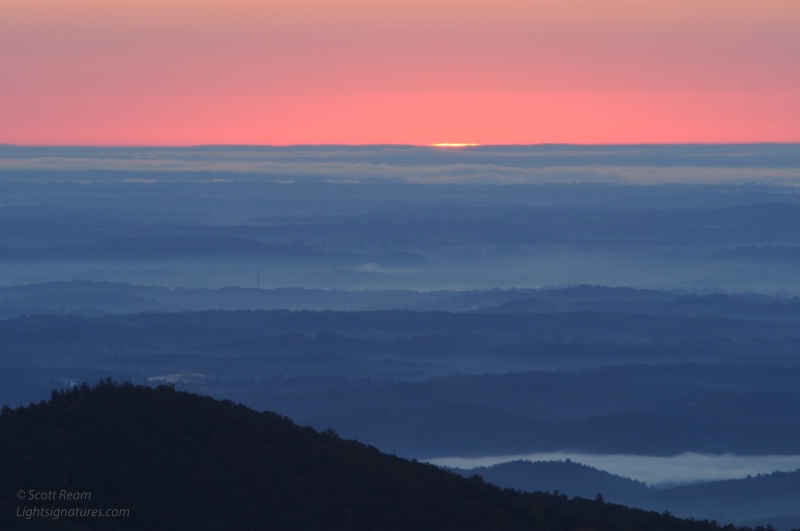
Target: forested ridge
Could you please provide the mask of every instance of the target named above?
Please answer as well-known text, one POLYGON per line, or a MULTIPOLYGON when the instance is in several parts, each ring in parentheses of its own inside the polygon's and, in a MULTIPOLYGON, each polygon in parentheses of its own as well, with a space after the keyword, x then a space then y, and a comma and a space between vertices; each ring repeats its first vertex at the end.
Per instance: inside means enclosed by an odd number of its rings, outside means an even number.
POLYGON ((6 529, 109 529, 108 518, 23 518, 19 509, 38 505, 57 509, 69 506, 128 509, 128 515, 113 519, 113 529, 153 529, 408 530, 536 529, 541 530, 711 530, 721 528, 716 522, 682 520, 666 514, 632 509, 604 502, 601 497, 591 500, 550 493, 524 493, 492 486, 475 477, 465 479, 433 466, 387 455, 359 442, 341 439, 333 430, 320 433, 274 413, 258 412, 234 403, 178 391, 169 386, 149 387, 113 383, 109 378, 92 387, 85 384, 67 391, 53 391, 50 400, 14 409, 5 406, 0 417, 0 477, 5 495, 0 499, 0 525, 6 529), (14 492, 63 492, 91 493, 90 501, 16 500, 14 492))

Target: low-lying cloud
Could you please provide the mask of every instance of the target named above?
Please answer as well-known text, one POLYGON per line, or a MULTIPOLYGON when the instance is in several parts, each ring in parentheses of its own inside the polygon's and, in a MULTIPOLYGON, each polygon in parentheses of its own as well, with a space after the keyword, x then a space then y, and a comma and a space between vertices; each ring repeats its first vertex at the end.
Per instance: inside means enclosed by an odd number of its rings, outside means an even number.
POLYGON ((739 183, 750 182, 800 185, 800 145, 743 145, 739 146, 640 146, 627 148, 595 146, 570 146, 559 148, 543 146, 492 146, 454 150, 407 146, 365 146, 345 147, 315 146, 293 147, 119 148, 28 148, 9 146, 0 146, 0 170, 98 170, 156 172, 214 172, 230 174, 250 174, 245 179, 263 178, 311 180, 344 183, 384 180, 421 184, 521 184, 599 182, 633 184, 699 183, 739 183))
POLYGON ((800 469, 800 455, 760 455, 706 454, 687 452, 672 456, 656 456, 617 454, 589 454, 562 451, 558 452, 478 457, 473 458, 455 457, 434 458, 427 461, 435 465, 468 469, 495 465, 500 463, 520 460, 537 461, 562 461, 567 459, 621 476, 641 481, 654 486, 664 486, 730 479, 736 479, 779 471, 792 471, 800 469))

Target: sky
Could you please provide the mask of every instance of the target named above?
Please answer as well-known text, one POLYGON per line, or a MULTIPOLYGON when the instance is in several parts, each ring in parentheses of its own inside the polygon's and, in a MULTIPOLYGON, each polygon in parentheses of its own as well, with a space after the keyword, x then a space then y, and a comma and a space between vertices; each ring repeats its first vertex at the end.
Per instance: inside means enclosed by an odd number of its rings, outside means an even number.
POLYGON ((73 0, 1 0, 0 15, 0 143, 30 145, 367 144, 416 144, 451 143, 508 144, 572 143, 581 144, 800 142, 800 67, 800 2, 794 0, 73 0))

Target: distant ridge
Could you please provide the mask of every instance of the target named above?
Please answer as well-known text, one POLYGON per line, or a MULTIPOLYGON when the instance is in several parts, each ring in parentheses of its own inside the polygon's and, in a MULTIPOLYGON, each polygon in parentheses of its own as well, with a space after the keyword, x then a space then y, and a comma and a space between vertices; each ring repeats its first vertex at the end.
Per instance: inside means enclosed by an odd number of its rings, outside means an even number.
POLYGON ((739 479, 706 482, 669 488, 654 488, 637 481, 616 475, 568 459, 563 461, 512 461, 491 466, 468 469, 450 469, 465 477, 477 474, 490 483, 506 488, 513 488, 525 491, 558 491, 573 496, 588 498, 601 494, 607 501, 650 510, 667 511, 681 517, 709 518, 721 521, 730 521, 744 525, 772 525, 781 530, 800 527, 800 511, 796 502, 800 497, 800 469, 793 472, 778 472, 739 479))
POLYGON ((641 482, 613 474, 567 459, 562 461, 529 461, 517 460, 486 467, 481 467, 470 469, 452 469, 463 476, 468 477, 475 474, 479 475, 492 484, 531 492, 557 490, 572 496, 591 498, 601 493, 607 501, 629 505, 646 496, 653 494, 657 491, 641 482))

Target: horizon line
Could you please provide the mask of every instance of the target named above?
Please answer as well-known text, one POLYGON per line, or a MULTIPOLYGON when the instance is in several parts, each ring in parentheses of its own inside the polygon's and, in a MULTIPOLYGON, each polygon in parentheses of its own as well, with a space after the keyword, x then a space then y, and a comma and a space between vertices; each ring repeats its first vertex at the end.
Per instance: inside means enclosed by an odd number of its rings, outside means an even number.
POLYGON ((800 141, 751 141, 749 142, 651 142, 611 143, 581 143, 559 142, 524 143, 443 143, 421 144, 397 143, 308 143, 286 144, 215 143, 183 144, 40 144, 0 143, 0 148, 81 148, 110 149, 128 148, 137 149, 182 149, 205 148, 278 148, 319 147, 342 147, 347 148, 370 147, 392 147, 440 149, 447 148, 466 149, 500 147, 539 147, 554 146, 577 147, 624 147, 647 146, 742 146, 765 145, 800 145, 800 141))

